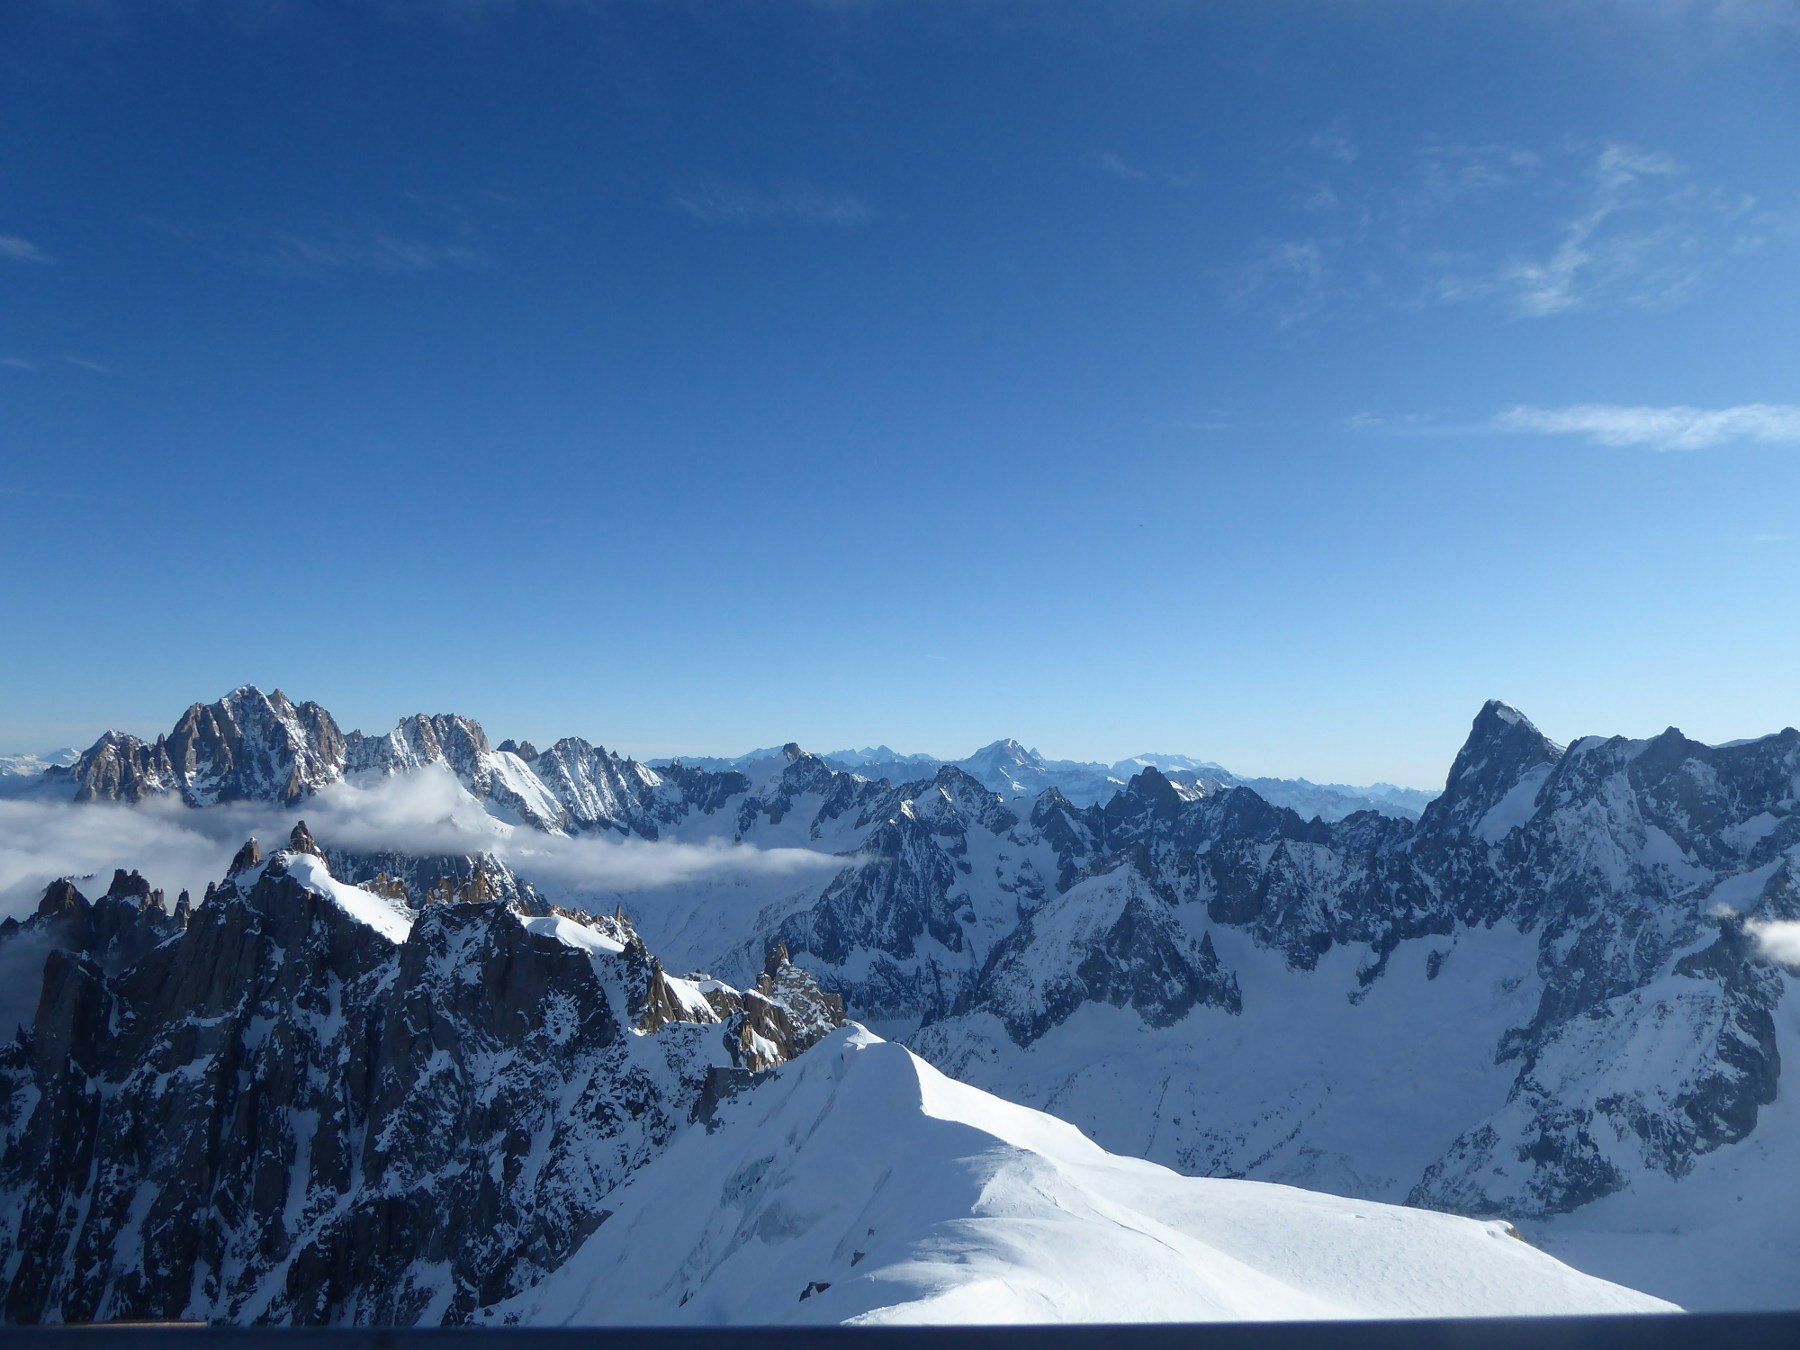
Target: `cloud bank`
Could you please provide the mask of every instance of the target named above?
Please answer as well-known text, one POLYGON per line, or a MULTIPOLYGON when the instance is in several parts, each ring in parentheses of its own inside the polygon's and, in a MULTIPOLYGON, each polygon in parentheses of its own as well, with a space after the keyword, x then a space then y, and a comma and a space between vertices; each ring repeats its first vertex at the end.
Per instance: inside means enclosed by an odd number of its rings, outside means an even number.
POLYGON ((247 837, 277 846, 302 818, 323 847, 355 852, 391 851, 426 856, 490 853, 538 886, 549 898, 735 884, 798 888, 850 865, 837 855, 799 848, 764 849, 731 843, 656 842, 612 837, 560 837, 506 824, 489 815, 448 770, 436 765, 420 772, 362 783, 338 783, 293 808, 241 803, 198 810, 164 799, 133 806, 0 799, 0 917, 31 914, 47 882, 68 875, 91 900, 105 891, 115 868, 136 869, 173 899, 181 888, 200 896, 207 882, 221 879, 234 853, 247 837))
POLYGON ((1746 930, 1756 939, 1760 953, 1765 959, 1787 966, 1800 968, 1800 920, 1750 920, 1745 924, 1746 930))

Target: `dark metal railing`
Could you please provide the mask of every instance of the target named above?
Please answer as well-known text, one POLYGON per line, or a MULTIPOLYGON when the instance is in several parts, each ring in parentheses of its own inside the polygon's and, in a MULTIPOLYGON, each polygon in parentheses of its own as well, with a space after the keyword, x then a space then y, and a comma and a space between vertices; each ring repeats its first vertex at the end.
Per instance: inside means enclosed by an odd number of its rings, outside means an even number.
POLYGON ((1800 1345, 1800 1310, 1793 1313, 1707 1314, 1330 1322, 871 1328, 700 1328, 686 1329, 534 1328, 528 1329, 234 1328, 179 1324, 130 1324, 32 1329, 0 1328, 0 1345, 56 1350, 165 1350, 194 1343, 212 1350, 474 1350, 683 1350, 1456 1350, 1687 1350, 1715 1346, 1738 1350, 1796 1350, 1800 1345))

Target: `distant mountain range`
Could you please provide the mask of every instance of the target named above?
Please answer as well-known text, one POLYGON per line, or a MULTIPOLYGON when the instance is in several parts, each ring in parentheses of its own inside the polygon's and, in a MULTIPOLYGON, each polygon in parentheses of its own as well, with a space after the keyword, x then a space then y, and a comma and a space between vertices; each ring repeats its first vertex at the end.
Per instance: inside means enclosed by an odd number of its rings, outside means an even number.
MULTIPOLYGON (((758 1266, 638 1265, 626 1233, 661 1251, 726 1243, 741 1222, 780 1235, 782 1300, 801 1321, 853 1310, 960 1210, 924 1179, 958 1163, 917 1116, 954 1117, 1065 1168, 1075 1155, 981 1096, 952 1098, 908 1058, 828 1028, 847 1015, 968 1086, 1069 1120, 1105 1149, 1192 1176, 1277 1181, 1362 1200, 1513 1220, 1529 1239, 1591 1271, 1686 1303, 1777 1306, 1792 1298, 1792 1215, 1800 1201, 1800 1120, 1782 1074, 1800 1055, 1800 1000, 1775 935, 1800 932, 1800 731, 1712 747, 1670 730, 1646 740, 1591 736, 1560 746, 1500 701, 1481 708, 1439 794, 1416 820, 1373 810, 1309 817, 1193 763, 1137 766, 1121 788, 1083 805, 1053 782, 1023 790, 1037 756, 1003 741, 960 764, 910 761, 867 750, 853 770, 791 745, 726 766, 639 763, 579 739, 494 746, 468 717, 420 714, 385 734, 346 732, 318 705, 246 688, 189 711, 153 742, 110 732, 68 764, 2 780, 9 810, 86 811, 89 804, 181 800, 206 819, 348 820, 384 786, 420 785, 426 824, 478 820, 432 852, 297 832, 273 869, 248 849, 208 894, 169 897, 152 876, 117 875, 103 896, 55 880, 29 921, 0 925, 0 986, 33 988, 31 1024, 0 1056, 0 1268, 23 1270, 5 1304, 13 1318, 170 1314, 297 1321, 577 1315, 601 1269, 632 1269, 634 1316, 677 1321, 719 1307, 780 1321, 758 1266), (891 1211, 901 1248, 866 1248, 775 1147, 831 1101, 847 1126, 909 1150, 891 1182, 930 1206, 891 1211), (801 859, 806 868, 643 875, 661 845, 671 858, 801 859), (790 1029, 822 1029, 856 1087, 834 1097, 790 1029), (720 1182, 703 1214, 657 1210, 689 1174, 720 1182), (541 1108, 553 1085, 586 1131, 561 1144, 541 1108), (570 984, 563 949, 585 953, 604 994, 570 984), (719 1121, 718 1145, 671 1142, 700 1118, 719 1121), (143 1265, 151 1249, 176 1253, 163 1276, 143 1265), (687 1018, 666 1050, 643 1042, 687 1018)), ((823 1152, 808 1166, 858 1177, 865 1161, 823 1152)))
POLYGON ((80 752, 72 748, 64 748, 35 754, 22 754, 0 755, 0 778, 35 778, 49 768, 71 766, 79 757, 80 752))
MULTIPOLYGON (((1110 764, 1050 759, 1010 738, 988 744, 962 760, 944 760, 923 754, 901 754, 883 746, 823 753, 818 758, 835 769, 898 783, 924 777, 947 765, 966 772, 978 782, 1006 798, 1034 797, 1052 786, 1078 806, 1094 805, 1108 800, 1144 768, 1155 768, 1172 781, 1214 792, 1230 786, 1248 786, 1273 805, 1288 807, 1305 817, 1336 821, 1363 809, 1415 820, 1436 793, 1380 783, 1364 787, 1314 783, 1305 779, 1254 778, 1237 775, 1215 763, 1175 754, 1142 754, 1110 764)), ((682 757, 679 762, 693 769, 740 770, 780 758, 780 748, 767 748, 730 758, 682 757)), ((675 762, 667 759, 652 762, 659 766, 675 762)))

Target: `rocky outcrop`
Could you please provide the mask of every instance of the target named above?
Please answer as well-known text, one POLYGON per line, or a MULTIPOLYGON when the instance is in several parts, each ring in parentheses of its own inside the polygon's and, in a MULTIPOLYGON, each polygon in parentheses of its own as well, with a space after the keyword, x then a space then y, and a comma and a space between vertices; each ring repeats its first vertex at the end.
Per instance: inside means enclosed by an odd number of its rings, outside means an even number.
POLYGON ((1017 1046, 1029 1046, 1088 1002, 1131 1008, 1150 1027, 1173 1026, 1202 1002, 1235 1014, 1243 1009, 1236 979, 1221 964, 1208 934, 1196 941, 1183 926, 1175 897, 1146 874, 1146 857, 1140 854, 1115 862, 1081 881, 1036 911, 993 951, 963 1010, 977 1007, 999 1018, 1017 1046))
POLYGON ((0 931, 0 942, 18 938, 28 944, 36 942, 90 962, 105 971, 115 971, 138 960, 160 944, 179 933, 184 925, 180 912, 171 912, 163 893, 135 871, 116 870, 107 891, 92 902, 68 879, 53 880, 46 888, 31 918, 0 931))
POLYGON ((195 1318, 236 1322, 450 1324, 535 1282, 605 1220, 607 1194, 692 1122, 716 1072, 753 1077, 811 1044, 843 1011, 790 965, 773 963, 755 992, 716 987, 717 1008, 687 980, 647 1034, 638 1027, 664 976, 622 915, 526 914, 494 900, 412 908, 333 878, 301 826, 285 848, 213 889, 184 930, 170 917, 145 921, 166 940, 121 965, 117 936, 97 936, 97 915, 158 912, 130 873, 92 905, 64 882, 52 886, 29 926, 58 927, 79 939, 49 952, 34 1024, 0 1052, 0 1254, 6 1319, 17 1322, 195 1318))
POLYGON ((513 869, 492 854, 456 855, 423 855, 386 851, 374 852, 327 849, 322 852, 333 874, 355 885, 415 906, 438 903, 498 902, 525 914, 539 915, 550 912, 550 903, 532 883, 519 877, 513 869))

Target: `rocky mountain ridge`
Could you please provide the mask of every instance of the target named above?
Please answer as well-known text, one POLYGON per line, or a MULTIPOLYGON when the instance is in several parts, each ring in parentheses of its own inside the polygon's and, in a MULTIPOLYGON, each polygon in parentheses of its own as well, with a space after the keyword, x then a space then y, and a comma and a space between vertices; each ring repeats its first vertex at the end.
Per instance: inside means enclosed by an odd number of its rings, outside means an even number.
MULTIPOLYGON (((1482 708, 1440 794, 1416 822, 1365 810, 1335 821, 1304 817, 1243 786, 1192 783, 1145 766, 1103 804, 1080 805, 1055 788, 1011 800, 954 765, 901 784, 849 773, 791 745, 745 769, 634 765, 579 742, 552 754, 431 725, 359 762, 358 773, 445 762, 471 797, 519 828, 652 841, 804 849, 835 867, 819 881, 633 890, 630 882, 512 879, 519 892, 605 910, 622 899, 672 961, 749 982, 777 941, 860 1017, 966 1081, 1069 1117, 1109 1147, 1203 1174, 1256 1177, 1550 1225, 1607 1197, 1710 1170, 1701 1163, 1761 1134, 1799 1023, 1790 981, 1754 940, 1755 924, 1800 919, 1800 734, 1792 730, 1731 746, 1703 746, 1673 729, 1648 740, 1590 737, 1560 747, 1506 704, 1482 708), (553 804, 529 816, 482 776, 482 758, 528 766, 553 804)), ((401 858, 343 862, 370 884, 405 870, 401 858)))
POLYGON ((420 906, 338 882, 303 825, 267 860, 248 844, 228 877, 195 906, 169 910, 135 878, 122 877, 96 902, 57 882, 31 919, 0 936, 0 945, 36 939, 49 945, 34 1023, 0 1052, 0 1272, 7 1320, 192 1319, 291 1322, 452 1323, 531 1285, 605 1220, 607 1194, 718 1102, 844 1023, 843 1009, 776 951, 752 990, 669 975, 624 919, 553 908, 542 914, 490 899, 420 906))
MULTIPOLYGON (((772 748, 729 759, 705 758, 638 763, 572 736, 541 750, 509 740, 493 748, 478 722, 458 715, 412 715, 383 735, 343 731, 323 707, 243 685, 212 704, 193 704, 170 732, 151 741, 111 730, 65 765, 16 756, 13 776, 44 776, 48 787, 67 777, 78 800, 139 800, 173 794, 196 806, 254 799, 292 804, 345 777, 405 773, 433 763, 447 766, 470 791, 506 818, 551 831, 609 831, 652 838, 680 814, 684 786, 705 783, 703 790, 730 795, 731 784, 780 770, 784 748, 772 748)), ((1004 798, 1033 798, 1052 786, 1079 806, 1103 803, 1146 766, 1205 792, 1249 785, 1267 800, 1332 821, 1365 809, 1415 819, 1431 794, 1384 785, 1365 788, 1268 778, 1243 778, 1215 764, 1172 755, 1143 755, 1111 765, 1051 759, 1006 738, 956 762, 890 751, 885 746, 813 756, 830 769, 897 784, 928 779, 941 767, 955 767, 1004 798)))

